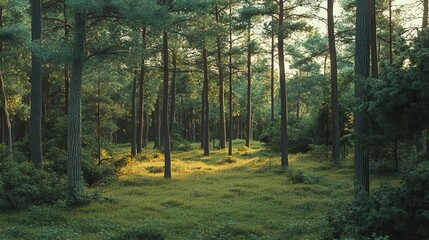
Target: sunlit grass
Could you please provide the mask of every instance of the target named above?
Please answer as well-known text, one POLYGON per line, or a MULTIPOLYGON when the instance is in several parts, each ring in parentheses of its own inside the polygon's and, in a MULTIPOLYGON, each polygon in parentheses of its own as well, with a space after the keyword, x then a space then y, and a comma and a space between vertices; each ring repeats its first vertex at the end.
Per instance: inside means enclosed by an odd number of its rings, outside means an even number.
POLYGON ((258 142, 253 142, 250 149, 243 147, 245 141, 237 140, 234 144, 233 156, 228 156, 228 150, 211 150, 209 157, 204 155, 198 144, 193 144, 189 152, 172 152, 172 179, 163 179, 164 155, 153 149, 148 149, 134 158, 129 158, 129 146, 123 145, 117 146, 112 153, 115 161, 121 160, 127 163, 120 171, 119 180, 111 185, 92 189, 86 189, 87 192, 98 192, 109 201, 95 203, 74 209, 63 207, 34 209, 29 212, 7 213, 4 218, 0 219, 1 239, 35 239, 50 235, 52 239, 116 239, 119 233, 136 226, 140 228, 153 228, 165 235, 169 239, 318 239, 326 226, 326 212, 331 208, 352 198, 353 184, 353 168, 351 160, 344 160, 340 167, 331 166, 328 160, 321 156, 306 154, 290 155, 289 162, 292 169, 302 170, 308 181, 303 183, 293 184, 289 175, 281 170, 279 154, 268 151, 258 142), (22 221, 31 214, 38 214, 48 209, 47 216, 61 219, 54 223, 36 218, 32 221, 22 221), (16 236, 21 231, 23 236, 16 236))

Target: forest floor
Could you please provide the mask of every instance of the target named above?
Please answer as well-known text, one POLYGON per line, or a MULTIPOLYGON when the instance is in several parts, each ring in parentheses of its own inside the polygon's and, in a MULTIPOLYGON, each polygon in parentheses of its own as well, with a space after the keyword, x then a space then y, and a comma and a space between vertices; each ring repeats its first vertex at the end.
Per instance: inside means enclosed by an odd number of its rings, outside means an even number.
MULTIPOLYGON (((234 144, 233 156, 229 158, 227 150, 211 151, 210 156, 205 157, 196 143, 190 151, 182 152, 172 151, 172 180, 163 179, 163 154, 151 149, 145 151, 121 169, 119 179, 110 185, 84 189, 90 193, 99 193, 103 199, 77 208, 66 207, 63 203, 52 206, 33 207, 26 211, 8 213, 0 218, 0 239, 129 239, 133 236, 141 236, 135 239, 161 239, 156 237, 163 236, 167 239, 322 239, 327 227, 327 211, 353 199, 353 160, 344 160, 339 168, 332 166, 323 154, 316 153, 291 155, 289 159, 290 172, 281 171, 279 154, 273 153, 266 149, 259 142, 253 142, 250 149, 243 147, 244 142, 238 139, 234 144)), ((123 159, 129 152, 129 146, 117 146, 113 154, 114 159, 123 159)), ((372 186, 377 186, 379 181, 393 179, 394 176, 372 176, 372 186)))

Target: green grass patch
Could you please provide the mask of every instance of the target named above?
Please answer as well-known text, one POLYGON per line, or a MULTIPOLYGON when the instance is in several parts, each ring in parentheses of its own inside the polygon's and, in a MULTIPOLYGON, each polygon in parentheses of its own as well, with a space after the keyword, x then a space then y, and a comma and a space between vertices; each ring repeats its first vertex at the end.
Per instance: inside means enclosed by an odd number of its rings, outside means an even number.
MULTIPOLYGON (((292 154, 289 159, 290 169, 286 171, 281 171, 280 154, 266 150, 260 142, 252 142, 250 148, 244 147, 244 140, 238 140, 234 142, 233 156, 228 156, 228 150, 211 150, 210 156, 204 156, 198 144, 190 144, 190 151, 172 151, 172 179, 163 179, 164 159, 162 154, 152 149, 146 149, 134 158, 129 157, 130 146, 126 145, 119 145, 112 150, 112 162, 118 161, 119 174, 118 179, 110 185, 84 189, 89 195, 99 191, 104 199, 111 199, 115 201, 98 201, 76 208, 65 207, 60 204, 53 207, 41 206, 18 212, 2 211, 0 221, 0 239, 170 239, 319 239, 323 229, 327 227, 326 213, 341 202, 350 200, 353 196, 353 160, 344 160, 340 167, 331 166, 328 160, 315 159, 314 155, 292 154)), ((373 182, 377 183, 380 176, 371 176, 373 182)))

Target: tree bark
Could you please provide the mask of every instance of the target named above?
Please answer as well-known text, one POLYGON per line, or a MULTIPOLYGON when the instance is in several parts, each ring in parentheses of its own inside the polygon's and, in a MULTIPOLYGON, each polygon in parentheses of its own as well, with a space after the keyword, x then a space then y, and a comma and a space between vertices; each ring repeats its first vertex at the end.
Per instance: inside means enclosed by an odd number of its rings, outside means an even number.
POLYGON ((132 117, 131 121, 132 127, 131 131, 132 131, 131 153, 131 156, 135 156, 137 153, 137 137, 138 139, 136 128, 137 123, 136 118, 136 111, 137 113, 136 106, 136 102, 137 82, 137 78, 136 73, 133 79, 132 94, 132 100, 131 98, 132 104, 132 117))
POLYGON ((278 45, 279 67, 280 86, 281 108, 281 145, 282 143, 281 149, 282 153, 281 158, 281 165, 282 169, 288 169, 288 132, 287 125, 288 121, 287 116, 288 118, 287 107, 287 98, 286 79, 285 74, 284 45, 283 32, 284 10, 284 0, 280 0, 280 9, 278 27, 279 34, 278 35, 278 45))
POLYGON ((158 93, 158 94, 155 105, 154 120, 155 133, 155 137, 154 148, 159 149, 161 149, 161 126, 160 121, 161 123, 161 119, 160 114, 161 116, 160 109, 160 102, 159 97, 160 93, 158 93))
POLYGON ((389 0, 389 62, 391 66, 393 63, 393 32, 392 15, 392 0, 389 0))
POLYGON ((200 136, 201 144, 201 149, 204 149, 205 143, 205 109, 206 105, 205 100, 205 96, 207 95, 205 90, 204 79, 203 82, 203 88, 201 98, 201 104, 202 102, 201 111, 201 132, 200 136))
POLYGON ((173 134, 175 121, 176 113, 176 86, 177 66, 177 51, 178 50, 174 49, 172 55, 172 62, 173 66, 171 84, 171 99, 170 97, 171 102, 170 107, 170 126, 169 130, 171 134, 172 132, 173 134))
POLYGON ((149 131, 149 123, 147 110, 145 111, 144 112, 144 118, 143 123, 144 121, 143 129, 144 127, 143 132, 143 139, 142 146, 143 148, 147 148, 149 133, 148 135, 149 131))
POLYGON ((70 85, 68 112, 68 134, 67 143, 68 189, 68 200, 73 203, 79 200, 83 192, 81 181, 81 96, 82 78, 84 62, 85 28, 85 17, 83 12, 75 12, 75 19, 74 52, 72 66, 72 77, 70 85))
MULTIPOLYGON (((144 95, 145 73, 145 68, 144 70, 145 64, 144 57, 142 57, 140 69, 139 80, 139 94, 138 115, 138 120, 137 141, 137 153, 141 153, 142 152, 144 133, 144 115, 143 117, 144 111, 144 95)), ((142 45, 143 51, 145 50, 145 46, 146 28, 142 28, 142 45)))
POLYGON ((209 155, 209 114, 208 93, 208 83, 209 79, 208 72, 208 57, 207 50, 205 47, 203 50, 204 76, 204 83, 203 90, 204 96, 203 94, 204 102, 204 123, 203 121, 204 129, 204 138, 203 142, 204 148, 204 155, 209 155))
MULTIPOLYGON (((219 85, 219 100, 220 108, 219 115, 219 120, 220 126, 219 124, 220 132, 219 130, 220 147, 221 149, 225 149, 226 145, 226 126, 225 119, 224 98, 224 80, 223 76, 222 57, 221 40, 219 35, 218 35, 216 40, 217 54, 218 75, 219 85)), ((219 12, 217 4, 215 9, 216 15, 216 22, 219 23, 219 12)))
POLYGON ((377 34, 376 13, 376 0, 371 0, 371 35, 370 33, 371 41, 370 45, 371 49, 371 75, 374 79, 378 78, 379 72, 378 67, 378 63, 377 42, 377 34))
MULTIPOLYGON (((232 156, 232 153, 233 131, 234 127, 233 126, 233 114, 232 95, 232 90, 233 92, 232 83, 232 56, 230 53, 229 58, 229 127, 229 140, 228 155, 232 156)), ((230 29, 229 32, 229 49, 232 50, 232 29, 230 29)), ((230 19, 232 15, 231 5, 230 6, 230 19)))
MULTIPOLYGON (((355 57, 355 98, 362 103, 366 101, 365 93, 362 88, 361 83, 369 77, 370 65, 370 0, 356 0, 356 34, 355 57)), ((363 190, 367 195, 369 192, 369 160, 367 143, 368 133, 368 122, 367 115, 365 111, 358 108, 355 112, 355 131, 356 137, 354 153, 355 169, 355 180, 356 194, 363 190)))
MULTIPOLYGON (((30 124, 30 148, 31 158, 35 167, 41 168, 42 160, 42 139, 41 132, 42 110, 42 66, 40 58, 33 53, 32 54, 31 88, 31 101, 30 124)), ((41 43, 41 31, 42 27, 41 20, 41 4, 40 0, 32 0, 31 10, 32 14, 31 22, 32 36, 32 41, 41 43)))
POLYGON ((98 165, 101 165, 101 117, 100 108, 101 100, 100 102, 101 88, 101 81, 100 76, 98 76, 97 83, 97 133, 98 151, 98 165))
POLYGON ((330 56, 331 78, 331 104, 333 133, 332 154, 332 158, 331 160, 333 164, 338 165, 340 162, 340 136, 339 115, 338 98, 337 75, 337 56, 335 39, 333 10, 334 6, 334 0, 328 0, 328 28, 329 46, 330 56))
POLYGON ((272 17, 272 22, 271 41, 271 70, 270 74, 271 86, 271 123, 274 124, 275 110, 274 94, 275 88, 274 69, 275 42, 274 25, 274 17, 272 17))
POLYGON ((165 161, 164 174, 164 178, 171 179, 171 168, 170 137, 168 119, 168 90, 169 86, 168 82, 169 78, 169 71, 168 48, 168 34, 164 30, 163 37, 163 69, 164 73, 163 82, 163 109, 162 124, 164 136, 164 157, 165 161))
MULTIPOLYGON (((68 113, 68 104, 69 86, 69 82, 70 78, 69 73, 69 64, 65 64, 64 67, 64 110, 64 114, 67 115, 68 113)), ((67 14, 67 5, 65 0, 63 5, 64 25, 64 36, 66 41, 68 41, 69 37, 69 30, 67 14)))
POLYGON ((248 37, 247 41, 248 45, 247 54, 247 125, 246 142, 245 147, 246 145, 249 149, 250 147, 250 143, 252 131, 252 121, 251 96, 252 98, 251 91, 251 62, 252 62, 250 45, 251 41, 250 33, 251 34, 250 28, 250 24, 249 22, 248 31, 248 37))

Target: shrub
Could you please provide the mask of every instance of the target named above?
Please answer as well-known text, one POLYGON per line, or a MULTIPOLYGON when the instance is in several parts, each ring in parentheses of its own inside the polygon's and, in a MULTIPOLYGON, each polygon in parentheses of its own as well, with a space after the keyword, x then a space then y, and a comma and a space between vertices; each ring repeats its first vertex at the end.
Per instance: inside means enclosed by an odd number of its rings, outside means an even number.
POLYGON ((359 238, 376 236, 379 237, 387 236, 391 239, 429 239, 429 230, 427 227, 429 224, 429 190, 427 187, 429 184, 429 167, 424 168, 408 172, 403 178, 403 181, 399 187, 395 187, 384 184, 376 190, 368 197, 359 197, 342 211, 334 212, 327 216, 332 235, 339 236, 345 236, 359 238), (344 225, 339 224, 340 221, 344 221, 344 225))
POLYGON ((298 184, 302 183, 311 184, 315 184, 320 182, 320 176, 312 176, 304 175, 304 172, 301 170, 297 170, 293 168, 289 167, 287 170, 287 175, 291 180, 293 184, 298 184))
POLYGON ((61 199, 65 198, 66 191, 65 187, 66 187, 65 179, 55 173, 40 169, 36 169, 30 162, 24 162, 20 163, 15 161, 10 161, 1 165, 3 169, 0 175, 0 204, 2 207, 14 209, 24 209, 32 205, 51 204, 61 199))
POLYGON ((94 186, 100 184, 108 184, 112 182, 112 180, 116 179, 117 175, 117 171, 116 171, 115 167, 109 164, 102 164, 98 165, 94 160, 83 160, 82 163, 82 173, 84 181, 90 186, 94 186))

